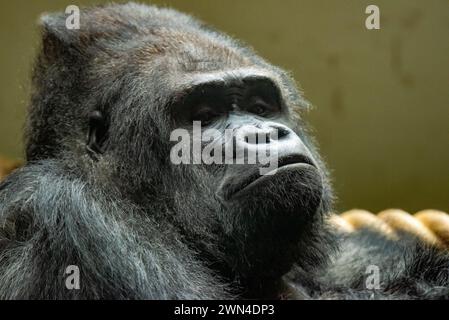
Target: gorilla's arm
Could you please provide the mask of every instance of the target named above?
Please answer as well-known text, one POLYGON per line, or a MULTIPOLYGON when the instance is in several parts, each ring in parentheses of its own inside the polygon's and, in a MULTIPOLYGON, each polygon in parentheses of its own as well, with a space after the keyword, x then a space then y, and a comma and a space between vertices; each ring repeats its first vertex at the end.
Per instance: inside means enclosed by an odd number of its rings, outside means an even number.
POLYGON ((391 240, 380 234, 367 229, 363 229, 357 232, 346 235, 341 235, 339 250, 333 254, 328 265, 312 276, 300 269, 295 270, 293 281, 304 298, 338 299, 449 299, 449 255, 446 251, 430 246, 407 234, 401 234, 400 240, 391 240), (369 288, 374 284, 373 280, 378 270, 379 287, 375 288, 369 288))
POLYGON ((150 212, 143 212, 134 206, 115 200, 112 190, 105 192, 73 176, 60 162, 47 161, 27 166, 13 174, 0 185, 0 299, 23 298, 67 298, 182 299, 226 298, 225 288, 195 259, 195 254, 183 244, 176 231, 167 224, 153 222, 150 212), (80 290, 67 290, 65 284, 66 276, 65 271, 68 265, 77 265, 80 270, 80 290))

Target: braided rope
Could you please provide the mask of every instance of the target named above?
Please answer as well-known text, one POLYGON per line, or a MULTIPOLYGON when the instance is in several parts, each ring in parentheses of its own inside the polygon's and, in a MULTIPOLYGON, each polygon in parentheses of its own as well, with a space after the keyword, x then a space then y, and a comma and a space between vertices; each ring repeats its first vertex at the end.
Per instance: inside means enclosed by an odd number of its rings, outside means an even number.
POLYGON ((400 240, 399 233, 406 233, 411 234, 429 244, 442 248, 449 249, 449 215, 441 211, 435 210, 423 210, 412 215, 402 210, 396 209, 391 209, 380 212, 376 215, 365 210, 355 209, 343 213, 340 215, 333 214, 330 219, 332 224, 338 229, 343 232, 350 233, 362 228, 368 228, 380 233, 393 240, 400 240))
POLYGON ((14 170, 18 168, 21 164, 19 161, 14 161, 10 160, 0 157, 0 181, 4 178, 10 173, 14 170))

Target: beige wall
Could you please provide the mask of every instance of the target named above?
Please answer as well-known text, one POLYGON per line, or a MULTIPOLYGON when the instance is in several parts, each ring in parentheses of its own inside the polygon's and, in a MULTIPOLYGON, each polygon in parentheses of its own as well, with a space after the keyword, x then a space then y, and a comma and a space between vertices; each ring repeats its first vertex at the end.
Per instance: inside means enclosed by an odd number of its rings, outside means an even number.
MULTIPOLYGON (((430 207, 449 211, 449 0, 378 0, 372 1, 350 0, 313 0, 269 1, 213 0, 192 1, 154 1, 154 3, 165 3, 193 14, 252 45, 261 55, 292 72, 305 91, 307 97, 317 108, 307 116, 314 127, 324 155, 332 170, 341 209, 360 207, 375 211, 390 207, 399 207, 412 211, 430 207), (381 31, 367 31, 364 27, 364 9, 369 4, 377 4, 381 10, 381 31)), ((28 79, 36 47, 39 41, 35 22, 40 12, 61 10, 69 4, 89 4, 95 1, 14 0, 0 2, 0 154, 18 157, 22 155, 21 131, 29 89, 28 79)))

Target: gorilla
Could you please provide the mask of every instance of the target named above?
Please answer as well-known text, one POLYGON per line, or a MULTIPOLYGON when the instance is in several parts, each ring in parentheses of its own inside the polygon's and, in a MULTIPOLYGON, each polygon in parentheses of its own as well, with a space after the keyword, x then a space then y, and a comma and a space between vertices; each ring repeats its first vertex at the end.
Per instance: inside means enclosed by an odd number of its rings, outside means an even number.
POLYGON ((34 67, 33 89, 26 127, 26 164, 0 184, 0 299, 371 299, 449 298, 449 254, 426 246, 411 236, 403 235, 402 241, 392 241, 367 230, 346 236, 332 228, 328 220, 333 201, 329 174, 302 118, 309 105, 288 74, 259 57, 249 48, 193 18, 173 10, 131 3, 82 9, 79 29, 67 29, 65 13, 42 16, 42 46, 34 67), (267 174, 260 174, 262 163, 172 163, 172 150, 178 142, 171 138, 176 129, 191 135, 198 121, 204 134, 210 128, 218 132, 212 140, 231 152, 231 160, 236 160, 240 151, 267 152, 277 160, 277 169, 267 174), (79 287, 71 288, 66 285, 70 265, 79 269, 79 287), (379 285, 367 286, 367 268, 373 265, 379 269, 379 285))

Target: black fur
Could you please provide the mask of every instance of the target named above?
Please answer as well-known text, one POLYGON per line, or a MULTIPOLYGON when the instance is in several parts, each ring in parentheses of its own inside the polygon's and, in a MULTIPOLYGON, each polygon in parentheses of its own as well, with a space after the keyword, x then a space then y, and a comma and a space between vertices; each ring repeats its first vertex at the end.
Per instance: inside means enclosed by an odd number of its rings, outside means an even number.
POLYGON ((126 5, 111 5, 81 11, 81 30, 66 30, 64 14, 49 15, 42 18, 43 32, 42 50, 36 63, 33 81, 34 89, 29 114, 26 138, 27 165, 10 176, 0 186, 0 299, 33 298, 203 299, 291 297, 296 298, 368 298, 372 296, 390 298, 447 298, 449 256, 423 246, 412 239, 405 243, 390 242, 366 231, 347 239, 328 228, 326 218, 332 203, 331 189, 326 170, 300 116, 307 104, 287 74, 264 61, 247 48, 186 15, 174 11, 130 3, 126 5), (171 165, 169 161, 169 134, 174 127, 170 109, 176 102, 175 92, 182 88, 189 89, 189 77, 206 72, 231 71, 249 67, 268 74, 280 89, 283 100, 288 107, 293 130, 301 137, 316 159, 321 182, 308 175, 288 175, 273 181, 270 188, 243 202, 224 205, 215 193, 217 177, 201 167, 188 168, 171 165), (382 272, 382 288, 374 292, 364 289, 364 271, 368 264, 378 264, 382 272), (81 272, 81 290, 68 290, 65 285, 65 268, 77 264, 81 272), (98 123, 101 130, 92 132, 91 127, 98 123))
POLYGON ((340 247, 336 254, 331 255, 330 263, 325 268, 317 268, 311 275, 298 268, 290 273, 289 280, 297 290, 300 298, 311 299, 408 299, 449 299, 449 255, 439 249, 429 247, 408 234, 402 234, 400 240, 391 240, 378 233, 362 229, 354 234, 342 236, 339 241, 340 247), (380 284, 379 288, 369 290, 366 284, 370 273, 368 266, 377 266, 379 271, 380 284))

